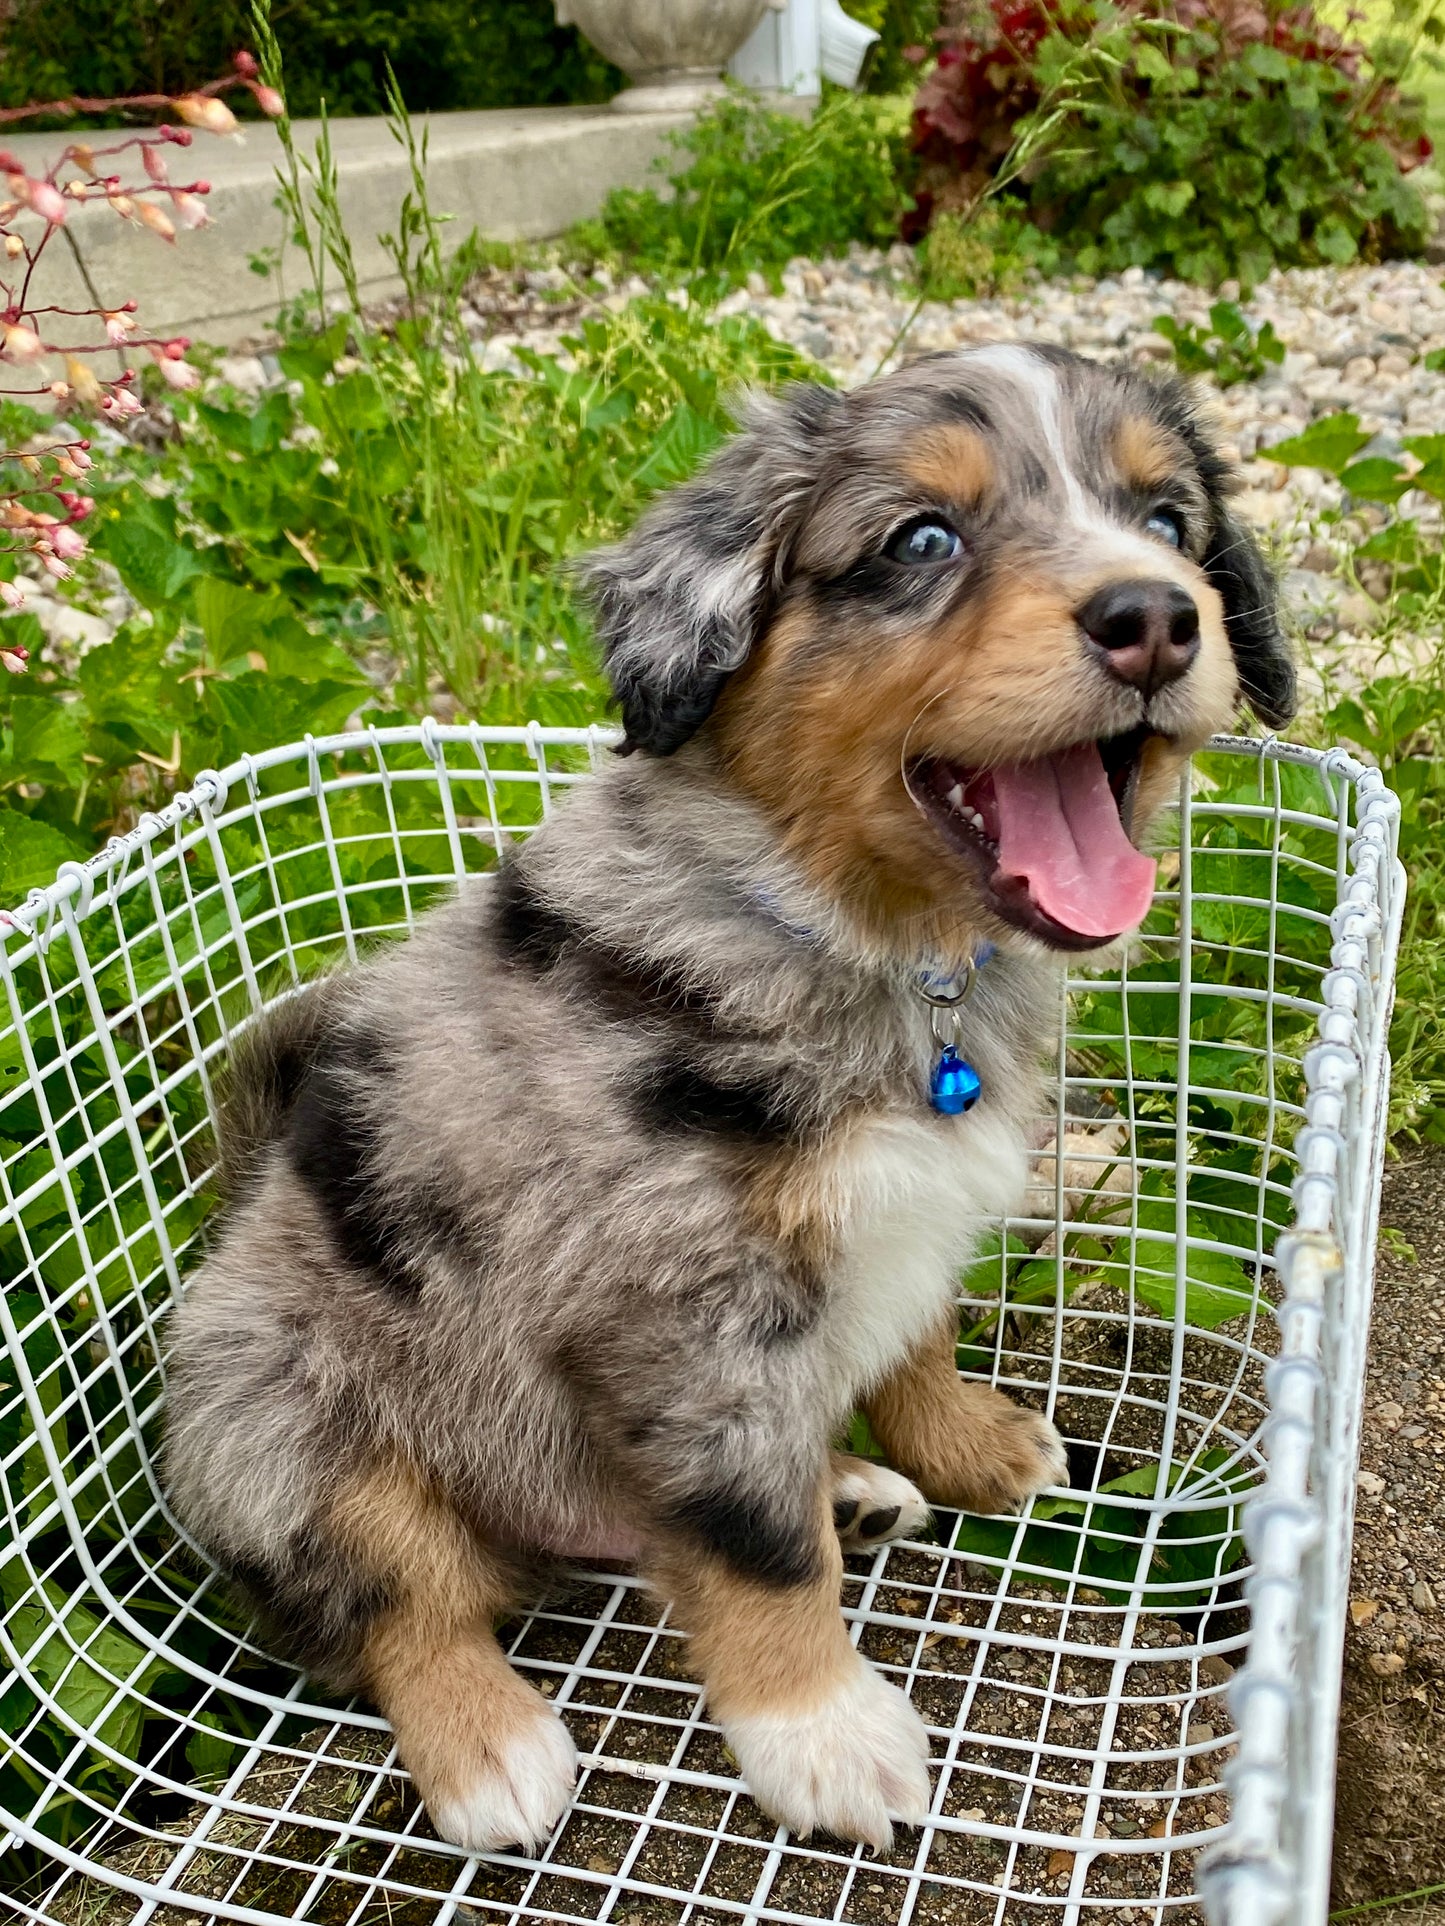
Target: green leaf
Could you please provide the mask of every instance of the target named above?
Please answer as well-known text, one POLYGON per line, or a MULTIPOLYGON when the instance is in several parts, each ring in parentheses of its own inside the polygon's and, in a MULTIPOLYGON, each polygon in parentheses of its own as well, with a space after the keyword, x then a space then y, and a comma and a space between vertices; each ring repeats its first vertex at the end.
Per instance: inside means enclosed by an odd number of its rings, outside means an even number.
POLYGON ((1360 428, 1357 416, 1351 412, 1343 412, 1317 420, 1300 434, 1259 450, 1260 458, 1279 462, 1287 466, 1306 466, 1318 468, 1337 477, 1349 465, 1355 455, 1372 437, 1360 428))
POLYGON ((1174 70, 1163 52, 1155 46, 1145 42, 1134 54, 1134 65, 1138 74, 1145 79, 1167 82, 1173 79, 1174 70))
POLYGON ((649 489, 666 487, 688 477, 723 438, 721 430, 699 413, 685 400, 676 406, 646 459, 633 477, 634 484, 649 489))
POLYGON ((1193 184, 1187 181, 1151 182, 1142 189, 1142 198, 1146 206, 1171 218, 1181 215, 1195 197, 1196 190, 1193 184))
POLYGON ((90 852, 85 842, 73 840, 59 829, 14 810, 0 808, 0 907, 21 905, 31 889, 48 886, 54 879, 57 868, 64 862, 83 859, 90 852))
POLYGON ((12 755, 14 767, 4 773, 8 783, 25 779, 79 785, 83 777, 87 736, 79 707, 42 694, 16 693, 11 700, 12 755))
POLYGON ((146 606, 156 611, 172 601, 189 580, 205 572, 205 565, 195 549, 142 520, 119 520, 104 529, 104 553, 113 562, 127 588, 146 606))
POLYGON ((1340 475, 1341 485, 1358 499, 1393 504, 1412 484, 1398 463, 1386 457, 1372 457, 1348 466, 1340 475))

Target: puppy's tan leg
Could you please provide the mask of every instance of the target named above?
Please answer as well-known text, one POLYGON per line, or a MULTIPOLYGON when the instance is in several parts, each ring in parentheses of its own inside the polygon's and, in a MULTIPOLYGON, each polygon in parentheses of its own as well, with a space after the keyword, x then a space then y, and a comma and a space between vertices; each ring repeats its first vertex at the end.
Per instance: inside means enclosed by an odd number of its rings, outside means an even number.
POLYGON ((709 1708, 723 1730, 749 1789, 760 1805, 804 1838, 816 1829, 887 1850, 892 1838, 891 1818, 919 1824, 929 1805, 927 1731, 908 1700, 859 1657, 848 1637, 839 1609, 842 1561, 826 1486, 818 1494, 815 1575, 797 1583, 773 1584, 740 1575, 727 1562, 682 1540, 665 1542, 650 1562, 657 1582, 672 1600, 677 1618, 691 1634, 693 1664, 703 1679, 709 1708))
POLYGON ((1067 1455, 1056 1428, 1039 1414, 1020 1407, 994 1388, 960 1380, 954 1362, 955 1328, 950 1316, 864 1401, 871 1428, 894 1466, 913 1480, 931 1502, 978 1512, 1007 1512, 1044 1487, 1067 1482, 1067 1455))
POLYGON ((392 1464, 355 1480, 341 1495, 330 1520, 337 1539, 376 1573, 394 1602, 376 1617, 363 1643, 361 1661, 365 1683, 395 1732, 398 1750, 440 1835, 472 1852, 543 1842, 568 1804, 576 1774, 576 1752, 569 1733, 543 1698, 512 1671, 493 1633, 494 1621, 515 1601, 508 1568, 480 1545, 451 1508, 424 1487, 407 1468, 392 1464))

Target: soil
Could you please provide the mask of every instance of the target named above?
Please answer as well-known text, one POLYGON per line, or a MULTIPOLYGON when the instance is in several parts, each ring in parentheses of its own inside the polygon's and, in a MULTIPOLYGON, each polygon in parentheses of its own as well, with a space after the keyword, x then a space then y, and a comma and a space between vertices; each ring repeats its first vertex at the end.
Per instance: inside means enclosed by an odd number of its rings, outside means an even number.
MULTIPOLYGON (((1404 1148, 1385 1176, 1381 1249, 1372 1325, 1344 1672, 1335 1843, 1333 1905, 1338 1911, 1445 1884, 1445 1450, 1445 1147, 1404 1148)), ((1445 1926, 1444 1891, 1359 1915, 1364 1926, 1409 1920, 1416 1926, 1445 1926)))

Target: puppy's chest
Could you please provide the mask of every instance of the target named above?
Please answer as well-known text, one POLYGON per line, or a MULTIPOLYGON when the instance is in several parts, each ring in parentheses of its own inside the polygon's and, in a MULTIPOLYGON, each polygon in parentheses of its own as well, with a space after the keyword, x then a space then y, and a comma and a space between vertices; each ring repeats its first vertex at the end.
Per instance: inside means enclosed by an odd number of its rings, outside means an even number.
POLYGON ((978 1112, 956 1120, 886 1116, 862 1127, 835 1156, 827 1175, 831 1251, 826 1282, 825 1337, 841 1384, 852 1394, 889 1372, 935 1327, 953 1299, 958 1273, 991 1223, 1014 1206, 1024 1189, 1028 1166, 1022 1132, 1011 1119, 978 1112))

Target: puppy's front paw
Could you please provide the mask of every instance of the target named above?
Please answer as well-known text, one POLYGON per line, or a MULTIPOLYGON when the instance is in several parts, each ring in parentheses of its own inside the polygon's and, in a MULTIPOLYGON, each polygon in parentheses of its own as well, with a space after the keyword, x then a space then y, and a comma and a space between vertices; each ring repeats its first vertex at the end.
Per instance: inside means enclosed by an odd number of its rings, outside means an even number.
POLYGON ((803 1838, 816 1830, 862 1842, 884 1853, 892 1844, 892 1820, 918 1825, 926 1819, 930 1798, 927 1732, 909 1700, 860 1659, 827 1701, 807 1711, 758 1714, 727 1722, 724 1730, 752 1796, 770 1814, 803 1838))
POLYGON ((985 1387, 973 1387, 989 1397, 989 1444, 979 1455, 976 1490, 969 1510, 998 1513, 1017 1510, 1044 1488, 1069 1482, 1068 1456, 1062 1436, 1048 1419, 985 1387))
POLYGON ((1052 1422, 987 1385, 961 1382, 957 1402, 930 1448, 928 1464, 909 1467, 919 1474, 919 1483, 933 1502, 979 1513, 1004 1513, 1017 1510, 1042 1489, 1068 1482, 1068 1461, 1064 1441, 1052 1422))
POLYGON ((509 1846, 538 1847, 548 1838, 569 1803, 576 1780, 578 1760, 575 1745, 563 1722, 538 1698, 536 1711, 505 1736, 489 1737, 467 1767, 448 1773, 449 1786, 431 1790, 417 1780, 433 1824, 443 1838, 475 1854, 509 1846))
POLYGON ((837 1454, 833 1459, 834 1475, 832 1494, 834 1523, 844 1552, 865 1551, 893 1540, 915 1536, 927 1526, 930 1515, 928 1504, 915 1485, 901 1475, 874 1461, 837 1454))

